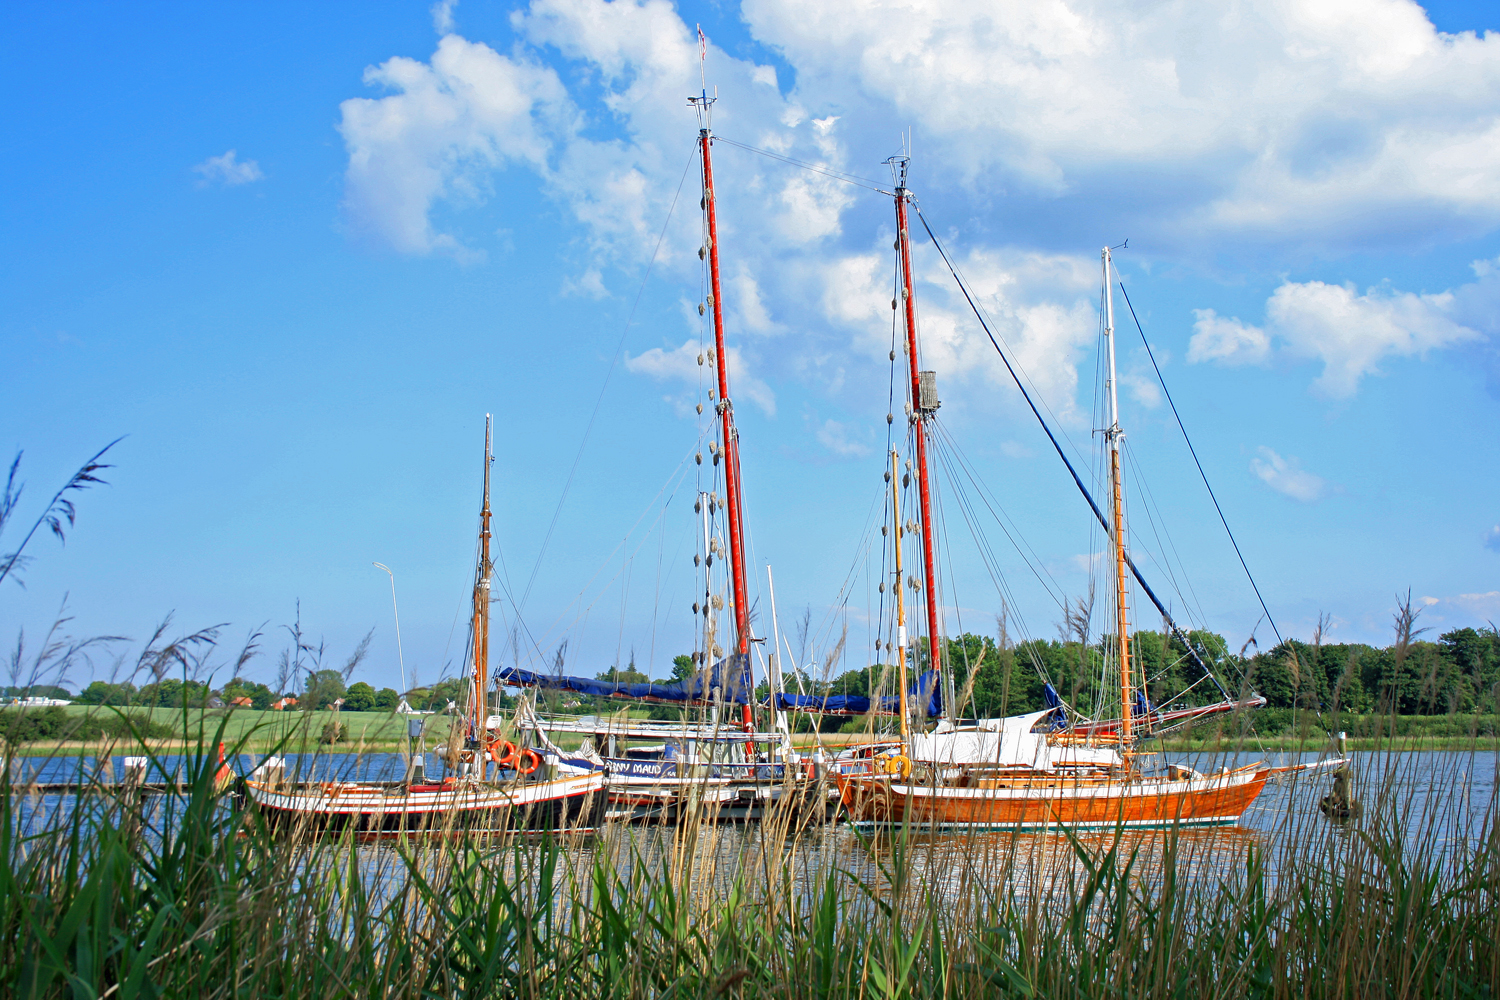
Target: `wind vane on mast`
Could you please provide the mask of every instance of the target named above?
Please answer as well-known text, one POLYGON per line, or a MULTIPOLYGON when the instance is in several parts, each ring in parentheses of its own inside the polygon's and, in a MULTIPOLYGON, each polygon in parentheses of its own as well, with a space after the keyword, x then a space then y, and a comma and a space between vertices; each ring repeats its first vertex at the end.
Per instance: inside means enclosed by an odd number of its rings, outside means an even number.
POLYGON ((700 128, 705 131, 711 127, 711 105, 717 101, 717 86, 713 98, 708 96, 706 88, 706 53, 707 39, 699 24, 697 30, 700 52, 700 96, 688 98, 688 103, 698 109, 700 128))

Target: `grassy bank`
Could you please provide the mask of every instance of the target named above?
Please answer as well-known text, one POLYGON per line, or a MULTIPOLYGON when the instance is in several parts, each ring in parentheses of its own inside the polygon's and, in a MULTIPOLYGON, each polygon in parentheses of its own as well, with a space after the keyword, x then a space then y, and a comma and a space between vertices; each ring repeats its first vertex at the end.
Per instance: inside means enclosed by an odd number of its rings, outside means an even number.
POLYGON ((35 799, 13 791, 0 775, 0 995, 22 998, 63 997, 649 997, 1485 997, 1500 994, 1500 844, 1492 801, 1483 817, 1459 816, 1468 835, 1454 842, 1455 803, 1440 793, 1407 800, 1397 763, 1364 777, 1365 816, 1343 829, 1312 813, 1287 813, 1278 837, 1229 836, 1227 862, 1205 866, 1187 857, 1207 842, 1204 834, 1107 834, 1081 839, 885 835, 880 842, 776 828, 608 829, 589 842, 556 844, 456 837, 373 846, 339 838, 273 837, 254 815, 229 810, 212 790, 215 732, 202 742, 190 794, 162 799, 147 813, 105 790, 70 800, 35 799))
MULTIPOLYGON (((214 734, 222 730, 225 742, 242 746, 247 753, 265 753, 278 746, 332 751, 394 751, 404 748, 408 717, 382 712, 283 711, 227 710, 131 707, 119 710, 107 707, 74 705, 54 710, 66 717, 66 723, 49 728, 47 737, 19 743, 18 752, 36 754, 86 748, 105 740, 127 747, 139 736, 160 752, 173 752, 198 745, 199 734, 214 734), (337 743, 322 743, 323 734, 335 722, 341 723, 343 736, 337 743), (85 731, 98 730, 101 722, 106 733, 79 738, 85 731)), ((446 738, 450 719, 445 716, 420 716, 426 722, 428 743, 446 738)), ((14 709, 0 710, 0 736, 18 727, 6 723, 17 715, 14 709)))
MULTIPOLYGON (((1463 751, 1477 747, 1500 751, 1500 716, 1455 714, 1436 716, 1344 715, 1319 718, 1312 713, 1267 708, 1243 717, 1179 732, 1144 748, 1168 753, 1235 752, 1321 752, 1332 745, 1324 727, 1349 733, 1346 746, 1349 751, 1378 751, 1397 745, 1409 749, 1463 751)), ((142 722, 150 723, 149 744, 160 752, 178 752, 196 745, 199 733, 217 732, 222 724, 225 741, 243 746, 246 753, 264 754, 277 747, 324 752, 398 752, 406 749, 407 717, 381 712, 214 710, 170 708, 130 708, 123 711, 136 723, 136 732, 145 732, 142 722), (344 728, 340 742, 327 745, 320 740, 327 727, 337 720, 344 728)), ((75 705, 60 709, 76 728, 98 719, 122 732, 108 734, 116 746, 130 746, 129 733, 116 724, 121 713, 109 708, 75 705)), ((833 748, 873 738, 874 732, 868 729, 858 732, 798 733, 793 744, 806 751, 818 745, 833 748)), ((100 737, 82 740, 65 736, 21 743, 17 749, 22 754, 69 752, 98 746, 100 737)), ((446 738, 449 716, 423 716, 429 748, 446 738)), ((571 750, 581 739, 562 735, 557 742, 571 750)), ((6 718, 16 710, 0 710, 0 734, 4 734, 6 718)))

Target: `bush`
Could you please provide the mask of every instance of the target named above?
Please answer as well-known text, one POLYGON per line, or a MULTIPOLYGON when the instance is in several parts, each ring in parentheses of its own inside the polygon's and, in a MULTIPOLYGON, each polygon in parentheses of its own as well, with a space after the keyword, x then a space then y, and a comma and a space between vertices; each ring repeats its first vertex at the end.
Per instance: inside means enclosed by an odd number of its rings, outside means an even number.
POLYGON ((0 709, 0 740, 13 744, 53 740, 91 741, 106 738, 167 738, 176 735, 171 726, 153 720, 146 714, 130 716, 107 713, 84 716, 69 713, 58 705, 39 709, 0 709))
POLYGON ((319 740, 321 744, 330 745, 343 742, 347 737, 347 728, 343 723, 336 721, 328 721, 322 728, 319 740))
POLYGON ((0 733, 6 743, 21 743, 60 738, 69 723, 68 715, 62 707, 51 706, 38 709, 19 709, 9 708, 0 710, 0 733))

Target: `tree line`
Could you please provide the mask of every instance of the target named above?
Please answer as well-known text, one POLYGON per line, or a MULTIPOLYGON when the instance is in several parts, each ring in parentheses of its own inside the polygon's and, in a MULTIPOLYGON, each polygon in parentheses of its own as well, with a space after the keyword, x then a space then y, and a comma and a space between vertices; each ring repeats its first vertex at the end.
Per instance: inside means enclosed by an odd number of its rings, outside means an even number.
MULTIPOLYGON (((1130 652, 1151 704, 1201 705, 1255 693, 1266 697, 1268 707, 1363 714, 1428 715, 1458 713, 1496 714, 1500 709, 1500 633, 1495 626, 1455 629, 1425 641, 1408 621, 1398 623, 1397 641, 1388 646, 1289 639, 1266 651, 1233 650, 1221 635, 1199 629, 1186 634, 1198 661, 1178 637, 1140 630, 1130 638, 1130 652), (1197 661, 1206 664, 1223 689, 1206 676, 1197 661)), ((1000 637, 967 633, 947 640, 947 659, 964 716, 993 717, 1044 709, 1044 676, 1066 702, 1085 714, 1118 710, 1118 689, 1107 684, 1100 704, 1100 679, 1114 676, 1115 646, 1112 636, 1091 644, 1072 637, 1009 643, 1000 637)), ((894 667, 875 664, 812 685, 819 694, 869 694, 874 686, 894 692, 894 667)), ((912 649, 912 677, 926 669, 929 659, 924 638, 912 649)))

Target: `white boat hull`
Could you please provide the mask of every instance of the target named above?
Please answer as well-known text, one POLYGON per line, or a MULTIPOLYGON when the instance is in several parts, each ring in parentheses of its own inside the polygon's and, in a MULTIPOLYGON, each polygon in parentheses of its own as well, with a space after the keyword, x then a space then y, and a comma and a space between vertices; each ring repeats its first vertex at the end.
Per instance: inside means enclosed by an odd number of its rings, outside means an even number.
POLYGON ((460 828, 495 830, 576 830, 596 827, 602 820, 606 797, 604 773, 589 773, 544 781, 499 785, 463 780, 431 785, 393 785, 341 782, 285 784, 249 779, 245 785, 248 798, 276 826, 299 825, 335 830, 351 827, 363 832, 432 831, 460 828))

